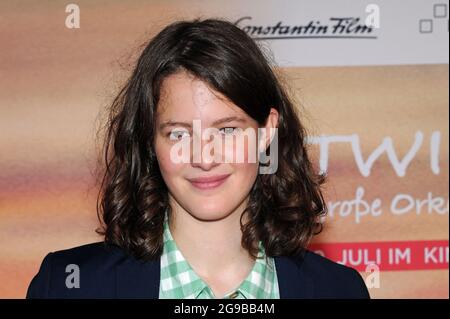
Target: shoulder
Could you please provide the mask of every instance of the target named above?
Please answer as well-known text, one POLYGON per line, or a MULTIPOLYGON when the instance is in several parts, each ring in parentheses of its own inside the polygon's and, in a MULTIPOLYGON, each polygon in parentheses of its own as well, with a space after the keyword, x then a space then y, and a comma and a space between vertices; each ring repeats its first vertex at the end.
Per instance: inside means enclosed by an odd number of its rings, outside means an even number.
POLYGON ((303 252, 295 257, 297 265, 300 272, 312 280, 314 292, 316 298, 370 298, 368 290, 362 277, 359 272, 352 268, 333 261, 309 250, 304 250, 303 252))
MULTIPOLYGON (((51 252, 46 255, 42 263, 43 266, 50 265, 54 268, 65 267, 68 265, 72 264, 89 268, 107 267, 107 261, 118 261, 124 258, 129 258, 122 249, 116 246, 108 244, 104 242, 97 242, 62 250, 51 252)), ((99 270, 105 270, 104 268, 99 270)))
POLYGON ((65 261, 69 260, 76 261, 80 263, 90 262, 88 263, 102 262, 106 259, 123 257, 125 254, 123 250, 117 246, 108 244, 102 241, 100 242, 96 242, 83 245, 63 250, 61 250, 49 253, 49 257, 56 261, 65 261))
POLYGON ((109 245, 104 242, 97 242, 67 249, 48 253, 42 261, 38 272, 31 281, 27 291, 26 298, 53 298, 56 291, 58 297, 69 297, 69 294, 90 292, 94 295, 102 297, 109 297, 107 294, 108 288, 114 281, 114 268, 119 264, 133 258, 126 254, 117 246, 109 245), (84 289, 67 289, 67 285, 81 286, 84 289), (82 279, 83 283, 77 282, 77 276, 82 279))

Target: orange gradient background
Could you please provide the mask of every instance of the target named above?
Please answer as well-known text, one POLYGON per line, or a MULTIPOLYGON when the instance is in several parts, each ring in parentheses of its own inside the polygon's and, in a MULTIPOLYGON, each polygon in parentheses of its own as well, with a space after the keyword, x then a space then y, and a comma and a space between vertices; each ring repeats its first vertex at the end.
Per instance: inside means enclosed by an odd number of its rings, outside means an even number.
MULTIPOLYGON (((221 4, 209 4, 207 9, 200 0, 187 4, 183 1, 76 1, 81 9, 81 29, 65 28, 65 1, 14 1, 0 4, 0 39, 3 47, 0 53, 0 217, 0 298, 22 298, 43 257, 49 252, 101 240, 94 230, 97 226, 95 204, 97 187, 93 176, 98 148, 96 133, 103 109, 110 103, 118 87, 127 77, 142 45, 163 27, 174 20, 208 16, 221 17, 221 4)), ((449 181, 448 162, 449 73, 447 65, 420 65, 353 67, 305 67, 280 69, 302 108, 301 115, 312 136, 358 134, 364 160, 380 145, 384 137, 391 137, 398 157, 402 159, 411 147, 417 130, 424 133, 423 144, 409 166, 404 177, 398 177, 385 153, 376 161, 368 177, 362 176, 357 167, 349 144, 334 144, 330 146, 328 174, 330 179, 324 190, 327 202, 354 198, 357 186, 364 186, 366 200, 382 198, 384 215, 375 218, 366 216, 358 225, 349 217, 328 217, 325 229, 315 242, 360 242, 418 240, 448 240, 448 214, 408 213, 399 217, 389 214, 389 202, 396 193, 408 193, 419 199, 425 199, 429 191, 448 200, 449 181), (433 131, 441 132, 439 164, 441 170, 438 176, 430 170, 430 138, 433 131)), ((381 272, 381 287, 370 289, 372 298, 449 298, 448 269, 443 270, 389 271, 381 272)), ((318 166, 319 148, 314 144, 311 155, 318 166)))

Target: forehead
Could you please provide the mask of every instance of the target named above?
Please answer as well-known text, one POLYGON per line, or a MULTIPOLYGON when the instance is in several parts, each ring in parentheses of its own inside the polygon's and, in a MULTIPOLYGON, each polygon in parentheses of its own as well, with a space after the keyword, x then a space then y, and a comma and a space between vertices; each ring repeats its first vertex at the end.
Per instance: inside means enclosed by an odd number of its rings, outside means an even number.
POLYGON ((175 119, 191 120, 189 119, 213 120, 220 117, 238 115, 251 119, 244 111, 229 100, 222 94, 214 90, 206 83, 185 71, 180 71, 165 78, 162 83, 161 87, 160 98, 157 109, 157 120, 177 118, 175 119))

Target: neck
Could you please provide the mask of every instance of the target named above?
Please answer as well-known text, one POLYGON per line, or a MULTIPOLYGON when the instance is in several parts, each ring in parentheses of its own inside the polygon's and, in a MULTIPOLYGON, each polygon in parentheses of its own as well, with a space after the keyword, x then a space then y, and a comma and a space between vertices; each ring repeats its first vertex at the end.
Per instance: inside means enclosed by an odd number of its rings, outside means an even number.
MULTIPOLYGON (((251 269, 254 263, 254 259, 250 255, 241 245, 242 233, 240 226, 240 217, 247 203, 244 201, 236 210, 224 218, 219 220, 207 221, 197 219, 177 204, 172 205, 172 213, 169 219, 169 227, 172 235, 180 251, 196 273, 206 281, 214 281, 218 277, 228 280, 235 281, 231 285, 230 289, 244 279, 251 269)), ((242 222, 246 222, 245 217, 242 222)))

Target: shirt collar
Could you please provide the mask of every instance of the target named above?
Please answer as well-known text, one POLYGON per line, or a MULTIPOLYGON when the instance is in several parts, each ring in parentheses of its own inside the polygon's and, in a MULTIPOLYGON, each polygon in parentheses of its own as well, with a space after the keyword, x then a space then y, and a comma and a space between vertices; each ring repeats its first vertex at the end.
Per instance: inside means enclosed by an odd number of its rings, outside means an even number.
MULTIPOLYGON (((206 299, 215 298, 211 288, 193 270, 178 248, 170 232, 167 215, 164 222, 164 242, 163 253, 161 257, 161 275, 160 298, 193 299, 206 299)), ((262 243, 259 241, 259 247, 258 256, 250 273, 238 287, 226 294, 224 298, 243 299, 262 299, 279 298, 277 277, 274 260, 266 256, 262 243)))

